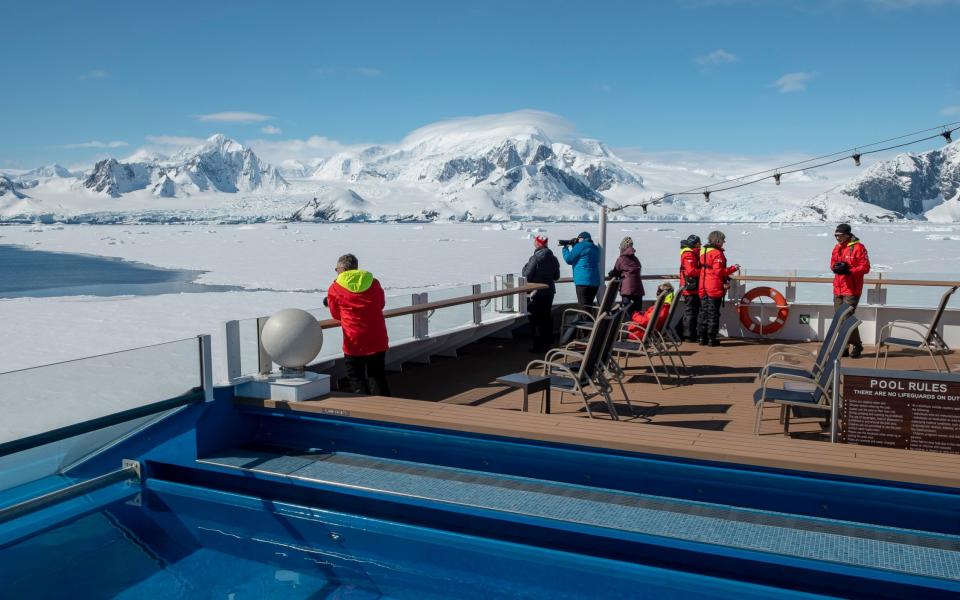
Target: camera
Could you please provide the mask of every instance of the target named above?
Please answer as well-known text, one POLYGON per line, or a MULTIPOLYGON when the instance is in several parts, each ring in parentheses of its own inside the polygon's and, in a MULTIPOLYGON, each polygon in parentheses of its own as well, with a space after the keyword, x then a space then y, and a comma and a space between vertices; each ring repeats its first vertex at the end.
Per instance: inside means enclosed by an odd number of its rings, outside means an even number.
POLYGON ((844 275, 850 273, 850 267, 848 263, 842 261, 838 261, 832 265, 832 271, 836 274, 844 275))
POLYGON ((578 242, 578 238, 574 238, 572 239, 562 240, 558 240, 558 245, 563 246, 570 246, 574 245, 578 242))

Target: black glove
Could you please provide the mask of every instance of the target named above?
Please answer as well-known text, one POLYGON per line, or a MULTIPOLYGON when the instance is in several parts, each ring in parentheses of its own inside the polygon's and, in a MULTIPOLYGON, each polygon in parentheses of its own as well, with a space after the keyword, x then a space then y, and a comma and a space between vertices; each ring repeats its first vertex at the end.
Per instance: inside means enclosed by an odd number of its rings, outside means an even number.
POLYGON ((612 271, 609 271, 606 277, 606 280, 611 280, 618 277, 618 273, 614 270, 610 270, 612 271))
POLYGON ((832 269, 833 273, 841 275, 845 275, 850 273, 850 267, 848 263, 842 261, 838 261, 832 265, 832 269))
POLYGON ((328 307, 328 298, 326 297, 324 297, 322 303, 324 307, 328 307))
POLYGON ((693 291, 697 290, 699 286, 699 282, 698 278, 691 276, 685 276, 685 285, 683 289, 685 291, 693 291))

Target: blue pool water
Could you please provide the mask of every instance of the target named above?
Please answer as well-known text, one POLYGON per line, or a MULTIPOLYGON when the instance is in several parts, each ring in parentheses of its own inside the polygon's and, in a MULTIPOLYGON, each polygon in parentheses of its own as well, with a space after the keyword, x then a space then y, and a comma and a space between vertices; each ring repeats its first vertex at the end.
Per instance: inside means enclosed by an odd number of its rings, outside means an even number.
POLYGON ((716 598, 811 597, 807 595, 750 584, 463 535, 167 483, 165 491, 142 494, 0 549, 0 576, 4 597, 15 598, 193 598, 396 598, 607 598, 712 597, 716 598))
POLYGON ((40 251, 7 245, 0 245, 0 298, 33 297, 49 297, 73 295, 113 296, 122 295, 154 295, 174 293, 209 292, 230 291, 240 289, 232 286, 217 286, 192 283, 200 272, 163 269, 145 264, 98 256, 40 251))

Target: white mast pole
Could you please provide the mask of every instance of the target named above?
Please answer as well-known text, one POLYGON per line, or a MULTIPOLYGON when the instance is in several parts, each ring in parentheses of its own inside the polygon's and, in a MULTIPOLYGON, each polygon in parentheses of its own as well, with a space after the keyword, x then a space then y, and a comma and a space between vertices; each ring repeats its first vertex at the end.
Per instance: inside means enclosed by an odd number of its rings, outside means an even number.
POLYGON ((605 275, 606 271, 605 266, 605 254, 607 243, 607 208, 605 205, 601 205, 600 210, 598 228, 599 226, 599 241, 600 251, 599 264, 601 277, 605 275))

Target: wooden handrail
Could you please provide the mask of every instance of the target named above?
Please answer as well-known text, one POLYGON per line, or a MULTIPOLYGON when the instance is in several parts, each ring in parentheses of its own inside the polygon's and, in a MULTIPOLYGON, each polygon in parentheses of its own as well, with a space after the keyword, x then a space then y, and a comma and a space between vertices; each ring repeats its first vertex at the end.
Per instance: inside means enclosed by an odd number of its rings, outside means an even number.
MULTIPOLYGON (((915 286, 920 287, 947 287, 960 286, 960 282, 945 280, 924 280, 890 279, 879 277, 863 279, 865 285, 915 286)), ((800 283, 833 283, 833 277, 791 276, 759 275, 745 275, 735 274, 730 278, 740 281, 754 281, 800 283)), ((678 277, 672 274, 654 274, 641 276, 642 280, 665 280, 676 281, 678 277)), ((569 283, 573 281, 572 277, 562 277, 556 283, 569 283)))
MULTIPOLYGON (((421 304, 383 310, 383 318, 389 318, 412 315, 418 313, 472 303, 490 299, 524 293, 547 288, 546 284, 527 284, 507 289, 485 292, 478 294, 458 297, 421 304)), ((324 330, 340 326, 340 321, 335 319, 318 321, 324 330)))
MULTIPOLYGON (((545 284, 526 284, 521 286, 473 295, 462 296, 433 302, 384 310, 383 314, 385 318, 392 318, 461 305, 548 288, 545 284)), ((776 276, 772 275, 743 275, 735 274, 731 278, 738 281, 753 281, 799 283, 833 283, 833 277, 776 276)), ((936 287, 945 287, 960 286, 960 282, 944 281, 887 279, 880 277, 864 279, 864 285, 873 285, 936 287)), ((642 280, 676 280, 677 276, 669 274, 642 275, 642 280)), ((327 319, 319 322, 323 330, 338 327, 341 323, 335 319, 327 319)), ((572 283, 573 277, 561 277, 556 283, 572 283)))

